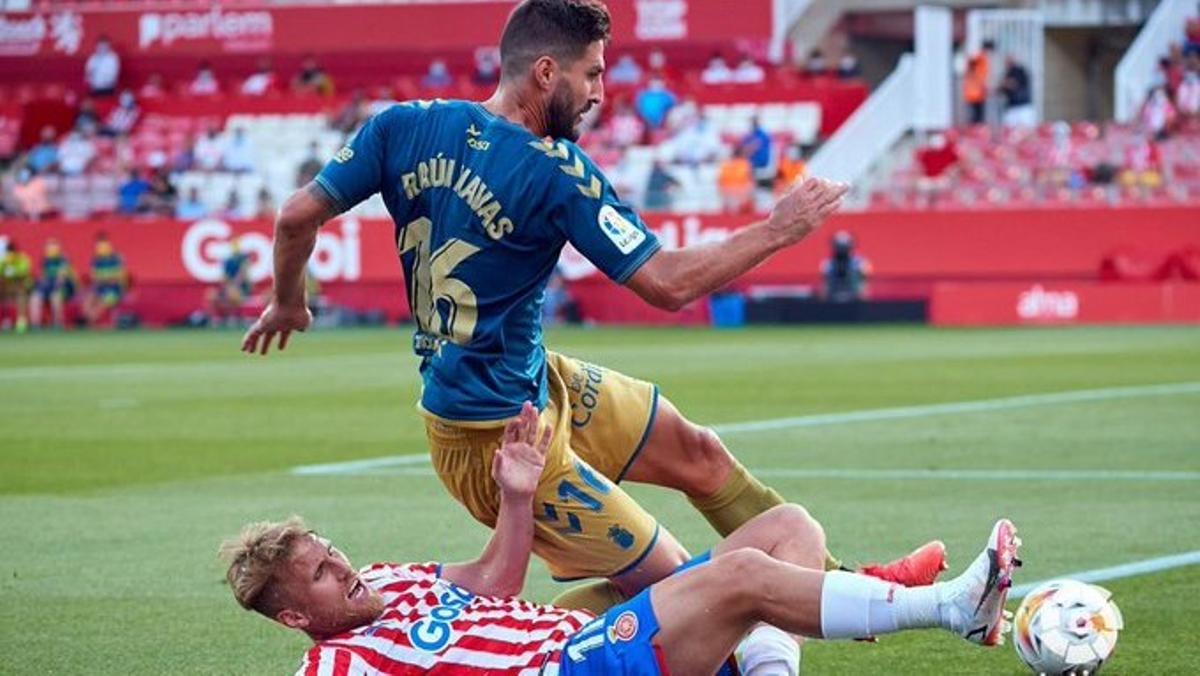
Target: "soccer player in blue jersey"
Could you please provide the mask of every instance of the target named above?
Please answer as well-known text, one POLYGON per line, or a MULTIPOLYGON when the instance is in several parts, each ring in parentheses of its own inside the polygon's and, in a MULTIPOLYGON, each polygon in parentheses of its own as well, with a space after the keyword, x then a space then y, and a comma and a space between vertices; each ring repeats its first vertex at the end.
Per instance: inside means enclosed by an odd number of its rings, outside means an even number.
MULTIPOLYGON (((651 384, 544 349, 540 316, 544 288, 564 245, 570 243, 605 273, 654 306, 674 310, 724 286, 781 249, 799 242, 840 206, 848 186, 809 178, 782 197, 769 216, 738 231, 722 244, 665 251, 635 212, 621 202, 601 172, 574 143, 583 114, 603 101, 604 46, 609 36, 608 11, 596 0, 525 0, 512 13, 501 38, 502 82, 487 102, 427 101, 398 104, 372 117, 316 178, 284 203, 276 224, 274 298, 242 341, 244 352, 266 354, 274 341, 284 350, 292 331, 304 331, 312 321, 304 297, 303 271, 322 223, 380 192, 396 225, 395 236, 416 328, 412 346, 421 359, 423 388, 418 408, 424 418, 434 466, 443 483, 477 520, 494 527, 500 498, 488 472, 506 422, 518 414, 524 401, 533 401, 555 438, 534 504, 538 523, 534 549, 559 581, 597 577, 612 580, 575 589, 557 603, 600 610, 668 575, 688 558, 684 548, 618 486, 622 479, 680 489, 723 536, 784 500, 749 474, 711 430, 688 420, 651 384)), ((932 543, 910 557, 867 572, 907 584, 930 584, 945 563, 941 543, 932 543)))

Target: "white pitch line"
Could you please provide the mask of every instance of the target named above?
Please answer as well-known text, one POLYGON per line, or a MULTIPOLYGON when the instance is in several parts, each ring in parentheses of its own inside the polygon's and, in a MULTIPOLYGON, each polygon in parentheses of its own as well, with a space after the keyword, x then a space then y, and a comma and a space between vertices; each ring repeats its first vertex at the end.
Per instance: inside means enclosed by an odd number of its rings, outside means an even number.
MULTIPOLYGON (((747 433, 790 428, 809 427, 969 413, 986 412, 1045 405, 1080 403, 1118 399, 1186 394, 1200 394, 1200 382, 1194 382, 1070 391, 918 406, 876 409, 711 425, 714 431, 725 434, 747 433)), ((381 457, 340 463, 299 466, 290 471, 297 475, 357 474, 383 468, 409 466, 427 460, 426 454, 381 457)))
POLYGON ((1014 586, 1010 592, 1010 598, 1022 598, 1037 587, 1052 580, 1071 579, 1091 583, 1103 582, 1160 572, 1193 565, 1200 565, 1200 549, 1189 552, 1139 561, 1111 567, 1069 573, 1040 581, 1014 586))
POLYGON ((975 469, 962 470, 950 469, 834 469, 763 468, 751 470, 754 475, 767 477, 813 479, 880 480, 898 481, 921 480, 1032 481, 1079 481, 1086 480, 1109 481, 1200 481, 1200 472, 1182 471, 1064 470, 1057 469, 1033 470, 975 469))
POLYGON ((428 454, 415 454, 333 463, 308 465, 293 467, 291 474, 304 476, 310 475, 353 474, 369 473, 376 469, 425 464, 429 463, 430 459, 428 454))
MULTIPOLYGON (((920 481, 1021 481, 1026 482, 1049 481, 1055 482, 1080 481, 1177 482, 1200 481, 1200 472, 1179 471, 1064 470, 1049 469, 1045 470, 972 470, 894 469, 882 470, 860 469, 844 469, 752 468, 751 473, 756 476, 771 478, 851 480, 920 481)), ((318 465, 295 468, 292 473, 306 476, 368 474, 375 476, 435 476, 434 470, 428 464, 428 455, 397 456, 394 463, 383 467, 376 461, 362 461, 376 463, 352 470, 339 465, 329 466, 318 465)))
POLYGON ((1185 394, 1200 394, 1200 382, 1193 382, 1069 391, 917 406, 876 409, 713 425, 712 429, 720 433, 737 433, 852 423, 914 418, 943 415, 998 411, 1039 406, 1185 394))

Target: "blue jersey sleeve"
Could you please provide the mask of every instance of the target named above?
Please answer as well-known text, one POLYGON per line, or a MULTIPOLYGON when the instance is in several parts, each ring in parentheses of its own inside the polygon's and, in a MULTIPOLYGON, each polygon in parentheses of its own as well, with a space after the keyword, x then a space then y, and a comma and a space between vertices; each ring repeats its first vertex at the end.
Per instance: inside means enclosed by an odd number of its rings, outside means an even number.
POLYGON ((348 210, 380 191, 384 182, 387 149, 404 145, 394 136, 406 133, 411 127, 411 120, 407 119, 413 111, 408 106, 396 105, 373 116, 359 130, 351 141, 334 155, 314 180, 330 196, 341 212, 348 210))
POLYGON ((661 248, 661 244, 633 209, 619 200, 612 186, 591 160, 575 145, 563 142, 552 144, 539 142, 540 150, 555 161, 551 182, 559 199, 555 222, 570 243, 608 277, 622 284, 655 253, 661 248))

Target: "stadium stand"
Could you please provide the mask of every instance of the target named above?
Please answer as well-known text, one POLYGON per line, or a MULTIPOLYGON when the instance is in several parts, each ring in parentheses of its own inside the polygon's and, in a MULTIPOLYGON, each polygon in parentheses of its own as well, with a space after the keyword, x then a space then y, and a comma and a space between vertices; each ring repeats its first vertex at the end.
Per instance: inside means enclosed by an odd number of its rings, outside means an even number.
MULTIPOLYGON (((401 76, 388 82, 367 82, 351 71, 331 71, 332 81, 356 85, 351 96, 336 96, 325 99, 277 88, 264 97, 237 94, 242 79, 226 78, 220 84, 221 95, 198 95, 188 88, 186 79, 165 84, 175 92, 167 98, 144 97, 138 102, 145 113, 128 135, 115 138, 92 137, 96 152, 87 172, 97 180, 67 186, 82 193, 64 192, 62 182, 52 182, 51 199, 57 210, 67 217, 82 217, 111 210, 112 199, 100 193, 128 169, 172 168, 177 189, 200 188, 204 201, 215 211, 226 201, 230 184, 236 182, 243 197, 265 186, 277 204, 294 188, 295 169, 314 142, 326 158, 346 139, 339 127, 340 112, 367 91, 371 92, 370 110, 376 110, 390 100, 448 97, 483 100, 491 89, 460 78, 453 87, 424 89, 415 77, 401 76), (253 151, 258 181, 227 176, 221 171, 192 172, 187 159, 196 141, 211 129, 217 129, 216 144, 227 145, 235 129, 244 129, 253 151)), ((671 168, 682 186, 679 208, 703 211, 719 210, 719 200, 710 200, 719 162, 749 130, 755 118, 773 136, 778 149, 797 143, 810 147, 844 120, 868 94, 863 83, 830 76, 811 77, 780 72, 761 84, 703 85, 698 71, 684 70, 668 82, 677 100, 688 103, 709 120, 724 147, 720 156, 704 163, 671 168)), ((71 118, 87 98, 75 82, 15 83, 6 86, 16 101, 12 112, 0 119, 0 154, 11 159, 19 144, 18 130, 41 127, 46 115, 29 115, 29 110, 47 110, 60 120, 71 118)), ((606 144, 612 114, 607 114, 581 142, 614 177, 614 182, 639 196, 657 149, 670 145, 671 133, 687 122, 685 117, 678 124, 641 139, 624 154, 606 144)), ((611 88, 610 96, 615 102, 633 100, 641 88, 635 84, 611 88)), ((377 200, 363 207, 365 215, 382 215, 382 203, 377 200)), ((101 119, 108 115, 113 104, 101 100, 96 106, 101 119)), ((144 91, 156 74, 133 84, 129 91, 144 91)))
MULTIPOLYGON (((1167 38, 1158 37, 1163 11, 1155 13, 1155 48, 1136 82, 1166 85, 1166 103, 1161 96, 1127 119, 1047 122, 1007 128, 994 113, 983 125, 924 127, 892 147, 891 135, 860 124, 874 101, 885 99, 875 114, 911 129, 891 103, 911 103, 917 68, 930 65, 892 50, 896 34, 911 42, 919 22, 903 12, 867 17, 846 6, 832 37, 770 61, 767 30, 751 41, 706 37, 632 40, 610 46, 606 104, 588 122, 581 144, 627 200, 643 210, 668 246, 720 238, 747 219, 745 212, 767 210, 779 189, 807 171, 842 178, 818 165, 822 151, 840 150, 839 137, 889 138, 863 154, 872 165, 853 207, 868 213, 841 221, 861 235, 880 272, 870 286, 875 299, 929 298, 938 279, 1018 284, 1034 278, 1087 279, 1125 234, 1118 223, 1105 230, 1106 243, 1071 263, 1009 268, 977 277, 948 275, 947 267, 962 251, 954 250, 910 268, 908 254, 889 259, 881 247, 903 245, 865 227, 906 212, 996 224, 1014 214, 1072 209, 1091 222, 1108 208, 1152 208, 1174 224, 1200 203, 1200 23, 1173 18, 1167 38), (892 67, 910 78, 881 77, 892 67)), ((171 233, 159 245, 179 252, 181 238, 198 253, 150 275, 140 268, 139 312, 164 324, 180 321, 179 308, 199 306, 204 290, 179 284, 206 278, 211 255, 242 232, 266 255, 272 210, 329 158, 368 115, 397 100, 443 98, 486 99, 496 84, 494 31, 426 37, 447 43, 438 47, 367 36, 352 49, 329 44, 315 52, 275 35, 266 43, 159 45, 142 49, 134 32, 114 41, 121 61, 118 92, 129 90, 136 100, 126 128, 110 128, 122 120, 116 96, 88 96, 83 67, 99 36, 88 32, 68 58, 43 41, 36 81, 20 59, 0 57, 0 199, 7 235, 20 220, 37 219, 55 230, 85 221, 132 238, 131 223, 171 233), (53 161, 37 177, 23 171, 36 150, 53 161), (52 128, 53 143, 39 145, 44 128, 52 128)), ((391 248, 349 219, 336 224, 328 247, 318 252, 318 275, 330 298, 345 307, 371 310, 394 281, 394 259, 358 259, 391 248)), ((34 12, 153 16, 189 11, 210 22, 241 12, 321 12, 435 11, 458 2, 301 3, 225 2, 214 5, 187 0, 55 2, 32 2, 34 12)), ((590 318, 637 321, 704 321, 703 310, 673 317, 633 310, 587 270, 569 281, 590 318)), ((747 284, 809 293, 818 261, 790 257, 747 278, 747 284)), ((378 196, 349 214, 369 227, 387 218, 378 196)), ((961 13, 942 36, 947 78, 952 71, 951 40, 965 37, 961 13)), ((470 7, 502 19, 505 2, 472 2, 470 7)), ((1161 258, 1180 248, 1175 229, 1152 256, 1161 258)), ((1045 65, 1026 60, 1035 78, 1045 78, 1045 65)), ((721 3, 689 0, 695 13, 721 3)), ((389 305, 387 318, 404 318, 407 310, 389 305)), ((270 270, 259 265, 253 278, 261 284, 270 270)), ((830 2, 800 2, 815 11, 830 2)), ((166 39, 155 30, 142 42, 166 39)))

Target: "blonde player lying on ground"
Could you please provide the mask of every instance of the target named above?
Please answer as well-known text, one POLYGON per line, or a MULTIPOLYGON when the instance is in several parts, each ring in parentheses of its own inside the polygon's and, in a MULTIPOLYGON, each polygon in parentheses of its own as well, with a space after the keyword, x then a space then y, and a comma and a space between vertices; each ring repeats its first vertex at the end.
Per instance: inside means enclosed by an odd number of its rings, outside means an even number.
POLYGON ((700 675, 723 671, 734 648, 752 631, 764 640, 746 642, 742 665, 749 672, 761 664, 790 664, 798 658, 796 644, 779 632, 830 639, 846 639, 920 628, 941 628, 982 646, 999 644, 1005 623, 1004 605, 1019 544, 1010 521, 997 521, 983 551, 959 578, 925 587, 908 588, 848 572, 823 572, 824 536, 820 525, 797 505, 781 505, 751 520, 704 555, 628 601, 597 617, 586 611, 537 605, 515 597, 523 588, 534 535, 532 501, 550 443, 550 431, 539 432, 537 411, 529 403, 507 427, 492 469, 502 495, 500 513, 492 538, 477 561, 463 564, 375 564, 356 571, 342 553, 295 518, 285 522, 252 524, 221 548, 229 563, 227 577, 238 603, 286 626, 307 633, 314 642, 297 674, 555 674, 578 675, 653 674, 700 675))

